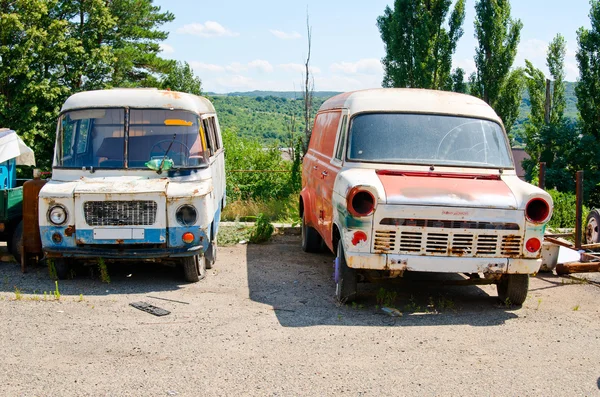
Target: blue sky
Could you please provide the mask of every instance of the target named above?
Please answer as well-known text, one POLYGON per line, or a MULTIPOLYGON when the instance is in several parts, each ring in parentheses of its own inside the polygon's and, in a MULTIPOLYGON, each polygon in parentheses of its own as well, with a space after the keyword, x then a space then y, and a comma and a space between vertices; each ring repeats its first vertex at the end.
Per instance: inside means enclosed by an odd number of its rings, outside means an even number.
MULTIPOLYGON (((365 1, 349 0, 313 0, 295 1, 275 0, 197 2, 190 0, 155 0, 155 4, 175 14, 176 20, 162 27, 171 34, 163 44, 163 57, 189 62, 203 82, 203 90, 221 93, 236 91, 269 90, 288 91, 301 90, 303 63, 307 52, 306 13, 308 8, 312 30, 312 44, 311 63, 317 91, 346 91, 381 86, 383 73, 380 62, 385 50, 375 20, 392 1, 372 0, 365 1)), ((521 20, 524 25, 515 66, 524 66, 524 60, 528 59, 545 72, 545 54, 548 43, 558 32, 565 36, 568 48, 566 62, 567 80, 575 81, 578 75, 575 54, 577 48, 576 31, 581 26, 590 27, 588 0, 512 0, 512 16, 521 20)), ((460 66, 469 73, 474 70, 473 56, 476 45, 473 26, 475 0, 467 0, 467 12, 463 27, 465 32, 459 42, 453 66, 460 66)))

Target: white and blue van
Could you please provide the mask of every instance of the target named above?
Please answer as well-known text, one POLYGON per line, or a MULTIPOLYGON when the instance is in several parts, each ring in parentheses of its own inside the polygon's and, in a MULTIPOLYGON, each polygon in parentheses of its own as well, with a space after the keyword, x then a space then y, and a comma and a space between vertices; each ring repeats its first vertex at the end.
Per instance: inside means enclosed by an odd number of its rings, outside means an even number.
POLYGON ((197 282, 215 262, 219 219, 225 203, 225 179, 223 142, 215 109, 208 99, 190 94, 152 89, 114 89, 78 93, 68 98, 62 108, 58 122, 52 178, 40 191, 39 218, 42 243, 46 257, 53 260, 59 278, 67 278, 73 259, 136 260, 174 262, 182 267, 187 281, 197 282))

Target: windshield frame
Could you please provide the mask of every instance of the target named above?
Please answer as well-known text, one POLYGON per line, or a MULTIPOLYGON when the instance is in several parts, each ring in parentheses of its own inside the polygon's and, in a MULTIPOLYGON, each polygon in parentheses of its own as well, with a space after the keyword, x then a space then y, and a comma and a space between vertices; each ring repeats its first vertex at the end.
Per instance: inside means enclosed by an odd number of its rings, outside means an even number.
MULTIPOLYGON (((129 148, 130 110, 170 110, 187 112, 194 115, 198 120, 199 127, 203 132, 202 119, 204 115, 187 109, 174 108, 138 107, 130 107, 108 106, 96 107, 92 106, 90 107, 73 108, 61 111, 58 116, 53 164, 53 169, 76 170, 97 170, 116 171, 120 170, 135 171, 148 171, 156 173, 156 171, 146 167, 130 167, 128 163, 129 161, 129 148), (124 142, 123 167, 81 166, 68 166, 58 165, 59 161, 59 149, 62 154, 62 143, 63 135, 61 123, 65 115, 71 112, 99 110, 120 110, 124 111, 124 125, 123 138, 124 142)), ((169 169, 169 172, 183 170, 206 169, 210 164, 209 156, 205 156, 205 161, 198 165, 188 166, 176 166, 169 169)))
POLYGON ((514 160, 512 152, 512 148, 505 129, 503 125, 496 120, 489 118, 471 115, 461 114, 455 114, 428 112, 404 111, 375 111, 369 110, 352 114, 347 124, 346 137, 346 141, 344 145, 344 162, 359 164, 363 163, 372 164, 406 165, 415 166, 428 166, 458 168, 490 169, 501 170, 515 170, 514 160), (509 167, 470 164, 466 162, 459 164, 437 164, 424 161, 420 162, 414 161, 394 161, 372 160, 358 160, 349 157, 350 150, 352 126, 355 118, 364 115, 375 115, 377 114, 394 114, 431 116, 454 117, 461 117, 466 119, 486 121, 496 124, 501 130, 510 161, 513 165, 509 167))

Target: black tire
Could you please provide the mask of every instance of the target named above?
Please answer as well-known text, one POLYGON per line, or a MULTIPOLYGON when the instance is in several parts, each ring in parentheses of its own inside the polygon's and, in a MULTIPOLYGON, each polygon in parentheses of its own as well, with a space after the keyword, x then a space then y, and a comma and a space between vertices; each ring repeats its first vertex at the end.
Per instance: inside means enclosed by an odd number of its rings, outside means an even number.
POLYGON ((301 235, 302 247, 302 251, 310 253, 316 253, 321 251, 322 243, 322 239, 318 232, 313 228, 307 225, 306 226, 305 217, 303 214, 302 221, 301 235))
POLYGON ((342 240, 339 240, 337 248, 337 253, 335 269, 336 295, 338 302, 343 303, 352 302, 356 298, 357 292, 357 279, 358 279, 356 270, 348 267, 345 257, 342 240))
POLYGON ((206 269, 212 269, 216 261, 217 255, 217 243, 216 239, 213 239, 210 243, 207 250, 205 254, 206 258, 206 269))
POLYGON ((17 263, 21 264, 22 253, 23 247, 23 222, 21 221, 16 227, 9 242, 9 251, 14 257, 17 263))
POLYGON ((70 262, 63 258, 57 258, 53 260, 57 278, 60 280, 64 280, 69 278, 71 269, 70 262))
POLYGON ((189 282, 198 282, 206 276, 206 259, 204 255, 193 255, 195 256, 185 257, 181 259, 181 263, 183 270, 185 280, 189 282))
POLYGON ((600 243, 600 213, 595 209, 588 214, 586 221, 585 236, 586 244, 593 244, 600 243))
POLYGON ((521 306, 527 297, 529 285, 529 274, 508 274, 503 276, 497 284, 498 296, 501 302, 507 304, 521 306))

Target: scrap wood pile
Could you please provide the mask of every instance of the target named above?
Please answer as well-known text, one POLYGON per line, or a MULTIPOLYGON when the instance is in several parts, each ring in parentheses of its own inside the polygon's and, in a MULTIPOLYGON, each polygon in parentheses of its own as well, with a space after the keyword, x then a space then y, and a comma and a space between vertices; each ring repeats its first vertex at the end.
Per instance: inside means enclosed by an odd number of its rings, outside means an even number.
POLYGON ((600 272, 600 243, 584 244, 578 249, 574 243, 563 238, 568 235, 563 234, 548 234, 543 237, 546 244, 557 246, 558 250, 556 261, 554 265, 557 274, 585 273, 592 272, 600 272), (561 255, 563 258, 561 261, 561 255))

